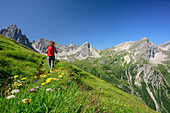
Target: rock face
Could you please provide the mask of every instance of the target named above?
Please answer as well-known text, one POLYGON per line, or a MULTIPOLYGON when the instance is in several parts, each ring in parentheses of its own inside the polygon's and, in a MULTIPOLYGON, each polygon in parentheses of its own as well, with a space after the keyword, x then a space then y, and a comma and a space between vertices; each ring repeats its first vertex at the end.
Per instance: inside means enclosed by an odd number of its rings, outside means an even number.
MULTIPOLYGON (((106 63, 115 58, 119 59, 115 61, 114 61, 113 65, 119 65, 120 63, 121 68, 120 72, 122 73, 118 75, 118 79, 120 79, 123 81, 128 82, 128 86, 131 91, 130 94, 136 97, 142 102, 146 105, 155 110, 161 112, 165 113, 169 113, 170 111, 169 107, 168 106, 170 103, 169 93, 170 83, 169 79, 170 75, 170 65, 169 67, 170 61, 170 41, 169 41, 158 46, 151 42, 146 38, 145 37, 139 41, 131 42, 126 42, 110 48, 101 51, 101 59, 98 59, 98 61, 104 61, 104 65, 108 65, 108 67, 111 66, 111 65, 106 63)), ((110 73, 114 73, 115 72, 114 68, 110 67, 109 69, 110 73)), ((101 65, 103 64, 103 63, 97 62, 101 65)), ((106 72, 109 70, 104 70, 106 72)))
MULTIPOLYGON (((100 56, 97 50, 92 47, 88 42, 85 42, 82 46, 74 45, 76 44, 71 44, 68 46, 64 46, 57 44, 55 44, 56 50, 57 48, 58 54, 56 56, 58 59, 70 61, 74 60, 74 58, 79 59, 77 60, 82 60, 88 57, 90 57, 99 58, 100 56)), ((51 41, 51 40, 46 39, 42 38, 40 39, 32 42, 32 47, 33 45, 34 49, 41 53, 45 54, 46 50, 49 45, 51 41)))
POLYGON ((29 39, 25 36, 27 35, 23 35, 20 29, 19 30, 15 24, 12 24, 12 25, 4 29, 0 30, 0 34, 1 34, 11 39, 13 39, 17 41, 17 42, 22 44, 32 49, 34 48, 32 47, 30 41, 29 43, 29 39))
POLYGON ((170 51, 170 41, 167 42, 162 44, 161 44, 157 47, 161 48, 162 50, 169 51, 170 51))

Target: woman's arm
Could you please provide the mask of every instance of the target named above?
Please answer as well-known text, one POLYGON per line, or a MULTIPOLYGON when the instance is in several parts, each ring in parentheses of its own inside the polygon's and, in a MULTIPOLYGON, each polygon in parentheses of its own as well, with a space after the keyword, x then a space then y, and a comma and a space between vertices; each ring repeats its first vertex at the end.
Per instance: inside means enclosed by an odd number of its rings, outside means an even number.
POLYGON ((55 51, 56 55, 58 52, 56 49, 55 51))

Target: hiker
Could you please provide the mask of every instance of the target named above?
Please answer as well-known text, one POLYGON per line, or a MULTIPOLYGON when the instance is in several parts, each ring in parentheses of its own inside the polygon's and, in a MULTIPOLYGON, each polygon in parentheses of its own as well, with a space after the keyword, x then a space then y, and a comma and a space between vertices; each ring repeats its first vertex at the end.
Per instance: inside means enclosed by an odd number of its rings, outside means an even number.
POLYGON ((54 47, 55 42, 51 41, 50 46, 48 46, 47 50, 46 50, 48 62, 50 71, 52 71, 52 68, 54 68, 55 54, 54 53, 56 53, 57 55, 58 51, 57 53, 56 47, 54 47))

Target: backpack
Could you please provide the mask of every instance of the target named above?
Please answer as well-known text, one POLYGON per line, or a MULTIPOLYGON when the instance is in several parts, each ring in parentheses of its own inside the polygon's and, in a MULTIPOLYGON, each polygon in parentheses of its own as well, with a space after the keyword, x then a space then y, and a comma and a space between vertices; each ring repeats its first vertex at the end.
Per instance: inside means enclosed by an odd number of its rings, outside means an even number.
POLYGON ((54 56, 54 46, 49 46, 48 48, 47 55, 50 56, 54 56))

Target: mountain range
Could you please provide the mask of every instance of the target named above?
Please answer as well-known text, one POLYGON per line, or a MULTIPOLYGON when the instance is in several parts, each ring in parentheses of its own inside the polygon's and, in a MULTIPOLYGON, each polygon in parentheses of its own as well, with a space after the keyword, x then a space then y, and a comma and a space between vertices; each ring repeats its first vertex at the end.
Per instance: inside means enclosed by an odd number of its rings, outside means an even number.
MULTIPOLYGON (((169 109, 170 101, 169 93, 170 89, 170 41, 159 45, 158 46, 151 42, 148 38, 144 37, 144 38, 138 41, 131 41, 120 44, 114 47, 112 47, 102 50, 98 50, 94 48, 87 42, 86 42, 80 46, 73 44, 66 46, 61 45, 56 43, 55 46, 59 52, 56 56, 57 59, 64 60, 71 62, 78 67, 88 72, 89 72, 102 79, 121 89, 137 98, 147 106, 157 111, 162 112, 166 112, 166 113, 170 112, 170 107, 169 109)), ((40 53, 45 54, 45 52, 50 43, 51 40, 46 39, 42 38, 36 41, 30 42, 26 36, 22 34, 21 30, 17 28, 14 24, 4 29, 0 30, 0 34, 1 34, 11 39, 13 39, 22 44, 40 53)))

